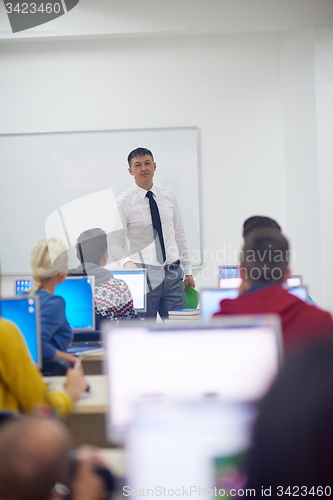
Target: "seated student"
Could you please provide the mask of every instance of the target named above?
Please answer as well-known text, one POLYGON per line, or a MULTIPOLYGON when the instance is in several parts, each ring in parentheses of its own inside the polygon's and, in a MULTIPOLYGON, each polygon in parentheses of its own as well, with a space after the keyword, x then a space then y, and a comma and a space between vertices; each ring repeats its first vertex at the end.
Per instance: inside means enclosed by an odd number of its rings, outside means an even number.
POLYGON ((94 447, 82 446, 75 453, 75 468, 72 461, 71 437, 63 423, 55 419, 31 417, 25 417, 8 422, 0 431, 0 499, 5 500, 52 500, 67 498, 74 500, 96 500, 107 497, 106 484, 102 477, 96 471, 96 467, 105 468, 104 463, 94 447), (62 495, 65 483, 70 489, 70 495, 62 495))
POLYGON ((64 385, 64 390, 51 393, 43 380, 42 376, 38 369, 33 363, 29 353, 24 339, 21 333, 13 323, 0 318, 0 411, 6 411, 30 413, 35 412, 39 404, 46 404, 56 411, 60 416, 67 416, 71 411, 73 402, 77 401, 87 386, 82 370, 73 369, 67 370, 67 379, 64 385))
POLYGON ((99 324, 103 319, 116 320, 129 320, 138 317, 133 305, 133 299, 129 287, 123 280, 115 279, 110 271, 104 268, 108 260, 107 243, 107 238, 106 233, 101 229, 95 228, 82 232, 77 241, 77 256, 81 263, 77 268, 70 270, 70 275, 91 275, 95 276, 95 299, 96 329, 99 329, 99 324))
POLYGON ((240 276, 242 280, 239 297, 233 300, 227 299, 220 302, 221 310, 214 315, 265 314, 274 313, 280 316, 282 325, 284 346, 287 353, 300 344, 322 337, 328 336, 333 338, 333 320, 329 313, 307 304, 289 293, 283 288, 282 283, 291 275, 288 268, 289 254, 289 246, 285 237, 277 229, 257 229, 249 234, 245 239, 240 266, 240 276))
POLYGON ((73 337, 72 330, 68 323, 65 313, 65 303, 62 297, 54 295, 54 290, 56 285, 62 283, 66 278, 68 271, 68 258, 66 249, 62 241, 52 238, 42 240, 32 249, 31 254, 30 261, 33 272, 34 285, 32 292, 38 295, 40 304, 42 345, 42 352, 43 362, 48 360, 59 359, 66 361, 70 365, 74 365, 76 357, 66 352, 68 346, 71 342, 73 337))
POLYGON ((333 426, 333 341, 326 340, 306 347, 287 360, 271 389, 260 405, 260 411, 254 429, 251 448, 248 459, 248 477, 246 489, 256 489, 255 497, 288 498, 295 496, 314 498, 331 496, 331 489, 333 485, 333 426))

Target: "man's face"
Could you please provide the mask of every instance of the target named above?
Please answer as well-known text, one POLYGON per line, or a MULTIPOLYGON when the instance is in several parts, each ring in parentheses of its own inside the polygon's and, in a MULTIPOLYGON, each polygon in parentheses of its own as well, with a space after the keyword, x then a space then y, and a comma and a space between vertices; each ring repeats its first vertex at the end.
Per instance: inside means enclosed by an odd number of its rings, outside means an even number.
POLYGON ((139 156, 132 158, 130 167, 128 170, 130 174, 134 176, 136 184, 140 186, 143 185, 151 185, 153 176, 156 169, 156 163, 154 163, 152 157, 149 155, 145 155, 143 156, 139 156))

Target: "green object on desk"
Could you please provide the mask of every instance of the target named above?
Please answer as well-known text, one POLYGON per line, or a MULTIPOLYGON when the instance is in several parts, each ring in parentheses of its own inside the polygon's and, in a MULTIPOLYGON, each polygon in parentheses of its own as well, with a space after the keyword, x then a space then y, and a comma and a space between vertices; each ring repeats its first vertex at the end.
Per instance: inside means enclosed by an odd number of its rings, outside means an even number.
MULTIPOLYGON (((189 309, 197 309, 197 307, 199 303, 199 292, 195 289, 190 286, 189 286, 186 293, 185 292, 186 308, 189 309)), ((182 283, 183 290, 185 286, 184 280, 182 283)))

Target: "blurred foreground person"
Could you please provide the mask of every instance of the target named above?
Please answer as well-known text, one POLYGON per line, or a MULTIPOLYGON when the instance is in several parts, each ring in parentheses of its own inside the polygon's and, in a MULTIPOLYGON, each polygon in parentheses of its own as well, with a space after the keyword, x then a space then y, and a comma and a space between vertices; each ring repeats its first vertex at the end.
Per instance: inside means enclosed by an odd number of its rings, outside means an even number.
POLYGON ((326 340, 300 351, 289 359, 263 402, 254 430, 253 443, 249 456, 248 477, 247 488, 255 488, 257 497, 268 496, 274 498, 288 498, 295 496, 312 498, 331 497, 333 487, 333 341, 326 340), (266 494, 262 494, 262 488, 266 490, 266 494))
MULTIPOLYGON (((3 425, 0 430, 0 500, 49 500, 58 498, 56 484, 66 481, 72 465, 70 450, 71 440, 67 429, 61 422, 51 419, 23 417, 3 425)), ((103 479, 95 472, 94 468, 99 459, 91 447, 82 447, 78 452, 76 465, 71 484, 71 500, 98 500, 104 497, 105 492, 103 479)))

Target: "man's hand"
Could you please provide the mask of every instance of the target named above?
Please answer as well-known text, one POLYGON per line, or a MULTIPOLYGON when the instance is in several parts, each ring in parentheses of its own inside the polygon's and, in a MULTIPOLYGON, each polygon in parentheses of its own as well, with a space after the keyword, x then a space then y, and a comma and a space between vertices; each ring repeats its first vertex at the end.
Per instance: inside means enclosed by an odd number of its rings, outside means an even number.
POLYGON ((137 269, 137 267, 134 262, 131 261, 127 261, 123 266, 123 268, 128 269, 137 269))
POLYGON ((186 293, 189 286, 192 286, 190 287, 195 288, 195 282, 192 275, 185 275, 184 280, 185 285, 184 289, 184 293, 186 293))

